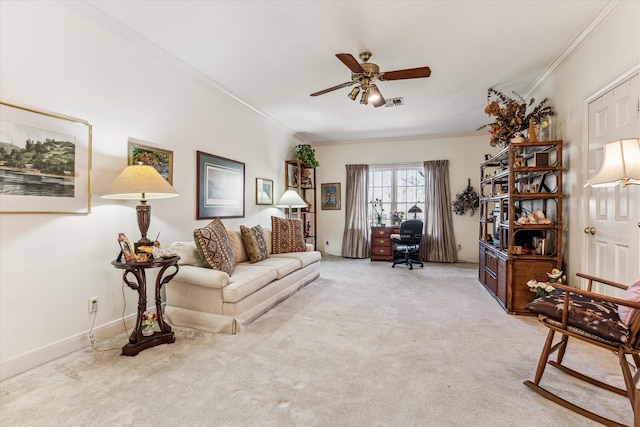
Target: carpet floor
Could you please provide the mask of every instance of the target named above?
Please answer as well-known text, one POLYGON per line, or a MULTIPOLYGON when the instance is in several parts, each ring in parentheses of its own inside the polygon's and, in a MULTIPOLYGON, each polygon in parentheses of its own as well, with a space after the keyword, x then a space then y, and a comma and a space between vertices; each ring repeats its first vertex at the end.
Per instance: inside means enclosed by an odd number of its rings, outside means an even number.
MULTIPOLYGON (((323 256, 320 277, 255 321, 238 335, 221 335, 175 326, 176 343, 147 349, 135 357, 120 356, 120 348, 127 340, 125 332, 96 345, 101 351, 85 348, 0 383, 0 425, 5 426, 144 426, 148 425, 189 426, 586 426, 599 425, 546 400, 523 385, 523 380, 532 379, 547 331, 532 316, 508 316, 477 280, 477 264, 426 264, 423 269, 392 268, 388 263, 323 256)), ((632 412, 627 399, 574 380, 549 366, 541 383, 549 390, 622 422, 632 424, 632 412)), ((566 364, 622 386, 616 355, 572 341, 565 358, 566 364)))

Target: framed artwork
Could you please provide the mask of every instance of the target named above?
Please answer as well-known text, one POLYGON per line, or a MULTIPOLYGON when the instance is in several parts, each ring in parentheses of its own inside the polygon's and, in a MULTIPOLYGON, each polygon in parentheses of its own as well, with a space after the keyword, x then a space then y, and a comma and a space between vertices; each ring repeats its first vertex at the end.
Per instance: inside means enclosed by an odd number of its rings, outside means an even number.
POLYGON ((121 250, 121 254, 118 258, 118 261, 121 261, 121 256, 124 256, 126 262, 133 261, 137 260, 137 256, 135 253, 134 247, 124 233, 118 233, 118 242, 120 246, 121 250))
POLYGON ((321 184, 321 208, 324 210, 340 210, 341 196, 341 183, 327 183, 325 184, 321 184))
POLYGON ((0 101, 0 213, 90 214, 91 188, 91 144, 92 126, 85 121, 7 103, 0 101))
POLYGON ((141 164, 153 166, 170 184, 173 184, 173 152, 169 150, 166 150, 154 147, 143 141, 137 140, 133 138, 129 138, 128 143, 128 165, 141 164))
POLYGON ((273 180, 258 178, 256 178, 256 205, 273 205, 273 180))
POLYGON ((197 219, 226 218, 233 218, 244 217, 245 183, 245 165, 246 164, 199 151, 197 151, 197 219))

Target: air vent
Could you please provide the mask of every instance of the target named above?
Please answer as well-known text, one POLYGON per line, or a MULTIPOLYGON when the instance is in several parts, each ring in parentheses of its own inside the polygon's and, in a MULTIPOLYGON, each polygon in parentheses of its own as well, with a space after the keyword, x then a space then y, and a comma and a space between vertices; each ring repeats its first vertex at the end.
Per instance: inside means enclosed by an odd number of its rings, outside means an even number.
POLYGON ((396 98, 386 99, 386 103, 385 106, 388 107, 394 107, 404 105, 404 102, 402 97, 398 97, 400 98, 396 98))

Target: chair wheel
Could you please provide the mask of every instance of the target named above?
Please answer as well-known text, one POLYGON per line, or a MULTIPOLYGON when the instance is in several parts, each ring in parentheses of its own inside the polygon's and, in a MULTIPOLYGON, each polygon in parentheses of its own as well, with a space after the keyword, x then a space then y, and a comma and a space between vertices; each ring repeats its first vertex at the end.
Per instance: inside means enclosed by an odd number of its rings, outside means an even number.
POLYGON ((395 268, 395 264, 394 265, 393 263, 392 268, 395 268))

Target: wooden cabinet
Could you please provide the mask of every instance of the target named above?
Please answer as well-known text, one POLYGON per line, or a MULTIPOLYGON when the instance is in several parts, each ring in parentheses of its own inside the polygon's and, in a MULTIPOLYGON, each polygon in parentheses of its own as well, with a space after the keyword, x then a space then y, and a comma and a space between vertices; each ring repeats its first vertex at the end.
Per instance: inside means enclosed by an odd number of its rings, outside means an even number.
POLYGON ((316 195, 317 191, 316 176, 316 169, 301 160, 287 160, 285 163, 285 182, 288 189, 295 189, 307 204, 307 208, 297 209, 297 217, 302 220, 305 239, 306 243, 311 243, 316 250, 317 242, 317 199, 316 195))
POLYGON ((393 261, 393 246, 390 238, 391 234, 399 234, 399 226, 392 226, 388 227, 382 226, 373 226, 371 229, 371 261, 376 261, 380 260, 385 261, 393 261))
POLYGON ((523 308, 527 303, 535 298, 535 293, 531 292, 526 284, 531 278, 546 282, 548 273, 554 268, 562 269, 562 141, 513 143, 480 165, 480 196, 479 267, 478 278, 510 314, 531 314, 523 308))

